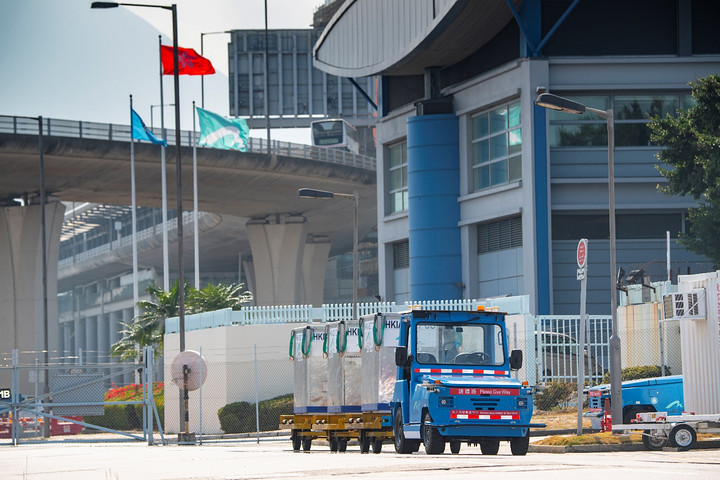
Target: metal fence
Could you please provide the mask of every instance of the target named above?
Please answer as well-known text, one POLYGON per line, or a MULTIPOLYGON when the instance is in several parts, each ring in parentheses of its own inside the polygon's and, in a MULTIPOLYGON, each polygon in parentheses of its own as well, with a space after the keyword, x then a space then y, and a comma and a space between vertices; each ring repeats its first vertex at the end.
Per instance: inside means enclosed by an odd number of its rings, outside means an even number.
MULTIPOLYGON (((127 125, 121 125, 59 119, 43 118, 43 134, 48 136, 129 142, 131 137, 131 128, 127 125)), ((374 171, 377 167, 375 158, 338 149, 326 148, 275 140, 271 140, 269 149, 271 154, 316 160, 336 164, 356 167, 374 171)), ((38 135, 38 123, 37 118, 0 115, 0 133, 8 133, 26 135, 38 135)), ((268 145, 267 140, 261 138, 249 137, 248 151, 256 153, 268 153, 268 145)), ((181 131, 181 145, 191 147, 197 143, 193 141, 193 134, 197 139, 199 134, 191 131, 181 131)), ((165 129, 168 145, 175 145, 175 130, 165 129)), ((162 131, 158 128, 151 128, 154 134, 160 138, 162 131)), ((202 146, 198 148, 210 148, 202 146)))

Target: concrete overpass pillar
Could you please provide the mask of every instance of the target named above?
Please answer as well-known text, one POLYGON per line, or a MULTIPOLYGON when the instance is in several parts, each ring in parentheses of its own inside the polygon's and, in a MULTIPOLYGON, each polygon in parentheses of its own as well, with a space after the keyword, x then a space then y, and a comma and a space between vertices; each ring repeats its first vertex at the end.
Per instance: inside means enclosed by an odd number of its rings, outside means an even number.
MULTIPOLYGON (((42 212, 40 205, 0 207, 0 291, 0 352, 10 352, 14 349, 29 351, 42 351, 44 346, 43 283, 42 260, 42 212)), ((65 208, 61 202, 49 201, 45 207, 47 291, 48 347, 52 351, 57 350, 58 344, 57 272, 60 238, 65 208)))
POLYGON ((255 284, 254 294, 257 305, 292 305, 302 303, 302 266, 306 233, 306 219, 302 216, 279 216, 274 216, 273 224, 268 218, 251 220, 246 224, 253 260, 255 284))
POLYGON ((319 308, 322 305, 324 296, 324 287, 325 275, 331 244, 327 237, 317 238, 319 237, 309 238, 304 248, 302 272, 303 284, 303 303, 312 305, 319 308))
POLYGON ((98 315, 97 328, 98 354, 98 363, 107 363, 109 354, 109 344, 110 340, 108 331, 109 329, 108 325, 110 321, 110 314, 98 315))

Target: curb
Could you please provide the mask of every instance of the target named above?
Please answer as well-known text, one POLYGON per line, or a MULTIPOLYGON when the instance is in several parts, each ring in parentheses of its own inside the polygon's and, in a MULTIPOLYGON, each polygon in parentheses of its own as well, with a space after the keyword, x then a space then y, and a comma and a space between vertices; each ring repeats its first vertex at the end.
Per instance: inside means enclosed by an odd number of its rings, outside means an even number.
MULTIPOLYGON (((528 451, 534 453, 554 453, 558 454, 567 453, 582 453, 605 452, 642 451, 646 450, 642 444, 636 443, 631 444, 607 444, 587 445, 565 446, 535 445, 530 445, 528 451)), ((720 449, 720 440, 708 440, 706 441, 698 441, 692 449, 720 449)), ((664 447, 661 451, 674 452, 683 451, 678 448, 672 447, 664 447)))

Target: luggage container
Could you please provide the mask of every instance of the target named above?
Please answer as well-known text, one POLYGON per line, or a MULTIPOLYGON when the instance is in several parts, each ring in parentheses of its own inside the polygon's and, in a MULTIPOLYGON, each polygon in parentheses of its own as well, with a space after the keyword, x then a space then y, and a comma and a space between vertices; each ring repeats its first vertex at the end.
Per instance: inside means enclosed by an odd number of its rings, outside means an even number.
POLYGON ((328 377, 328 413, 336 413, 361 412, 361 359, 359 329, 359 321, 340 321, 326 324, 326 342, 328 377))
POLYGON ((294 413, 327 413, 327 392, 328 376, 327 362, 323 349, 325 338, 325 325, 309 325, 305 327, 293 329, 291 333, 290 348, 290 357, 294 364, 294 413))

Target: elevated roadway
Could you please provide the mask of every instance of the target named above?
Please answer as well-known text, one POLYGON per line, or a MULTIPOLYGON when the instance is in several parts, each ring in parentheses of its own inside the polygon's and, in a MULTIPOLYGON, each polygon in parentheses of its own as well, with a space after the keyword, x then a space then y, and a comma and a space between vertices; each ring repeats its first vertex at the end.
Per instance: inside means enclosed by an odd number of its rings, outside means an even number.
MULTIPOLYGON (((208 212, 200 222, 200 269, 216 269, 221 263, 233 266, 226 270, 237 271, 238 259, 253 261, 245 264, 258 304, 320 303, 327 257, 352 250, 352 203, 340 198, 332 200, 297 199, 297 189, 307 187, 345 193, 359 192, 359 230, 361 238, 376 225, 375 161, 371 158, 282 142, 272 142, 270 154, 255 138, 250 153, 197 147, 198 204, 200 212, 208 212)), ((86 259, 57 273, 58 250, 64 207, 57 202, 87 202, 116 205, 131 205, 129 127, 44 119, 43 152, 46 195, 57 205, 48 215, 48 294, 52 319, 58 283, 64 288, 102 277, 127 272, 132 262, 132 249, 126 248, 92 259, 86 259)), ((42 303, 39 191, 39 138, 36 120, 0 116, 0 203, 0 266, 13 273, 0 282, 5 293, 0 294, 1 324, 21 325, 23 317, 34 316, 36 333, 43 320, 38 318, 42 303), (20 206, 15 199, 24 198, 30 206, 20 206), (24 296, 27 306, 17 300, 24 296), (27 295, 30 285, 35 295, 27 295)), ((161 208, 161 146, 135 142, 136 205, 161 208)), ((189 145, 190 133, 184 133, 181 148, 183 210, 193 210, 193 148, 189 145)), ((139 263, 142 268, 154 267, 160 272, 161 244, 159 235, 139 243, 139 263)), ((167 201, 169 211, 176 208, 176 147, 170 144, 166 149, 167 201)), ((193 264, 192 230, 186 223, 184 257, 186 279, 193 264)), ((36 348, 38 344, 22 333, 12 343, 13 348, 36 348)), ((171 273, 176 269, 175 230, 169 231, 171 273)))

